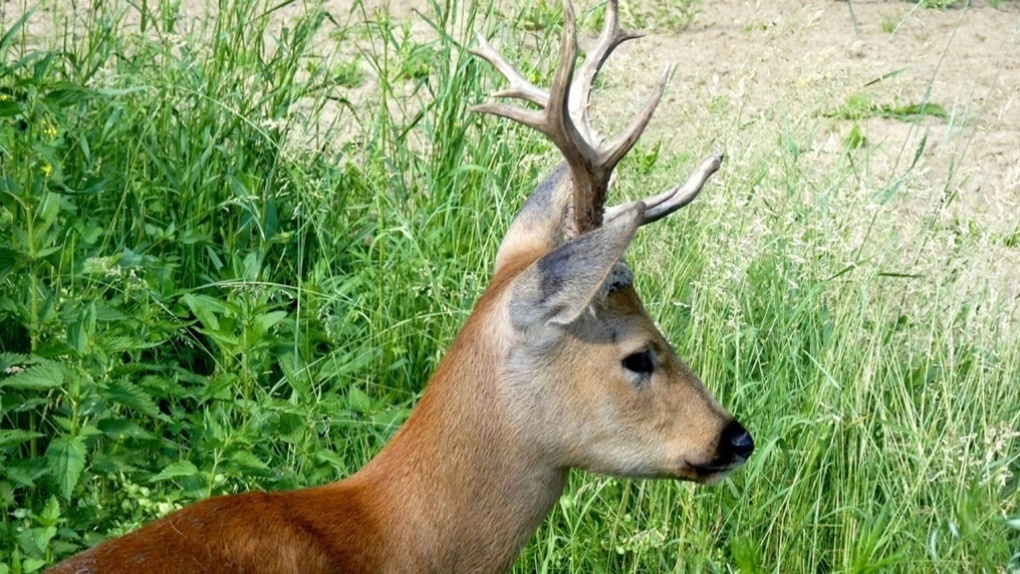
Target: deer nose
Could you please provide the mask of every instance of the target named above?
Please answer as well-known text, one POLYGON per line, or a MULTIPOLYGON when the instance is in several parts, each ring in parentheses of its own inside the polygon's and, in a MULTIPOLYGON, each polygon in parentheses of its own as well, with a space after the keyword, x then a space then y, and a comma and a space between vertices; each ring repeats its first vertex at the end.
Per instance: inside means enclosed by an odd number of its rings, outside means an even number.
POLYGON ((732 459, 742 461, 748 459, 754 450, 754 442, 752 437, 742 425, 733 419, 724 429, 720 441, 720 455, 724 457, 728 457, 732 459))

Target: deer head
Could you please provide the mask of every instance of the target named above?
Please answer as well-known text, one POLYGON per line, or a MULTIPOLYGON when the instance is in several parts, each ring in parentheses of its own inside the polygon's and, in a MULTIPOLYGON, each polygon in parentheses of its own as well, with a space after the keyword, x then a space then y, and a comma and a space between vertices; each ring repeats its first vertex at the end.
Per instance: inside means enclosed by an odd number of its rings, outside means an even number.
POLYGON ((588 102, 594 78, 615 47, 640 35, 619 28, 616 0, 609 0, 603 32, 575 76, 577 48, 574 11, 569 1, 564 1, 565 24, 558 65, 549 92, 534 86, 481 36, 473 53, 487 61, 509 81, 509 87, 493 95, 534 103, 537 109, 518 108, 501 103, 483 103, 472 110, 508 118, 541 132, 557 146, 565 160, 537 189, 515 217, 497 255, 493 288, 500 320, 507 325, 501 336, 508 340, 504 365, 520 434, 559 467, 575 466, 599 473, 627 477, 670 477, 706 482, 717 480, 745 462, 754 449, 751 435, 720 406, 678 356, 648 316, 633 286, 632 273, 622 258, 638 227, 661 219, 692 201, 723 160, 721 153, 709 156, 685 183, 647 199, 605 209, 611 173, 645 129, 661 97, 671 71, 668 67, 641 111, 621 135, 603 146, 589 123, 588 102))

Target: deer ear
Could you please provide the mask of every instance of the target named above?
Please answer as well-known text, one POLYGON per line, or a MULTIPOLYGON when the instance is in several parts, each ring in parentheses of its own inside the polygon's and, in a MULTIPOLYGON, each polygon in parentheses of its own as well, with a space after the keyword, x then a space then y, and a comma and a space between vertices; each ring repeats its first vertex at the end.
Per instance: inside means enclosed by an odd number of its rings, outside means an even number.
POLYGON ((577 237, 557 247, 533 263, 516 279, 510 296, 509 311, 512 324, 516 330, 525 330, 538 325, 554 324, 565 325, 574 321, 593 301, 628 246, 642 219, 645 209, 644 203, 637 202, 602 227, 577 237))

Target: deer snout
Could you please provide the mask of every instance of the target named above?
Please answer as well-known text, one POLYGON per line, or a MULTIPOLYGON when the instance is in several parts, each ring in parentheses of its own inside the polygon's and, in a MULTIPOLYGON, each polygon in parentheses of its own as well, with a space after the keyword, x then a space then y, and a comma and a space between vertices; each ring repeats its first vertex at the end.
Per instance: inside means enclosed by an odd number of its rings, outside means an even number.
POLYGON ((735 464, 741 463, 747 460, 754 450, 754 442, 752 436, 740 423, 735 420, 731 420, 723 430, 719 439, 718 454, 720 459, 726 461, 731 461, 735 464))

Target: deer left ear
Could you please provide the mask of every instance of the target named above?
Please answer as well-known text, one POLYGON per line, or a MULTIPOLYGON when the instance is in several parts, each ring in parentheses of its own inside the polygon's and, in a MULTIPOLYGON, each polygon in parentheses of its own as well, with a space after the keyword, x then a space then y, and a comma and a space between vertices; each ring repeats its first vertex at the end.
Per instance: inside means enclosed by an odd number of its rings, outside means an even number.
POLYGON ((510 295, 509 312, 514 328, 521 331, 537 326, 552 324, 566 325, 574 321, 592 303, 628 246, 643 217, 645 206, 640 202, 636 202, 602 227, 577 237, 555 248, 532 264, 516 279, 510 295))

